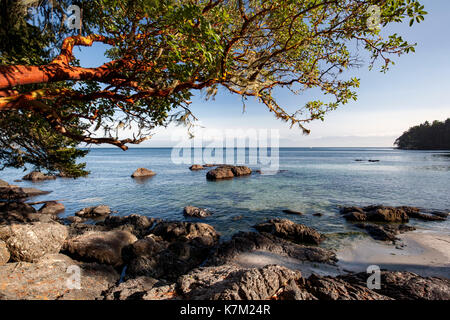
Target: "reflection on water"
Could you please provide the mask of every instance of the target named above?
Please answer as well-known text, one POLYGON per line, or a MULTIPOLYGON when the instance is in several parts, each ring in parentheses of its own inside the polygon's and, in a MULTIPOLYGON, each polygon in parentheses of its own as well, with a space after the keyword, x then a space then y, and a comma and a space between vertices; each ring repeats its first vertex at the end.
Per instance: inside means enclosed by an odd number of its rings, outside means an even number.
MULTIPOLYGON (((66 212, 62 215, 72 215, 81 208, 99 204, 108 204, 122 216, 134 213, 174 220, 184 220, 183 206, 190 205, 208 208, 215 214, 201 221, 214 225, 225 238, 235 232, 252 230, 252 226, 266 219, 276 217, 285 218, 317 228, 321 232, 333 234, 357 231, 338 214, 339 206, 380 204, 391 205, 409 205, 440 210, 450 210, 450 169, 448 152, 406 151, 392 149, 362 148, 280 148, 280 172, 274 175, 263 175, 255 173, 248 177, 218 182, 207 181, 205 177, 206 171, 190 171, 187 165, 175 165, 170 162, 171 149, 131 149, 126 152, 116 149, 92 149, 86 159, 91 174, 88 178, 72 179, 60 179, 33 184, 25 181, 16 184, 23 186, 33 186, 46 190, 54 190, 51 194, 37 197, 35 201, 51 199, 65 199, 66 212), (145 167, 155 171, 156 175, 144 181, 133 179, 129 176, 139 167, 145 167), (299 216, 282 213, 283 208, 304 212, 299 216), (380 162, 355 161, 355 159, 378 159, 380 162), (323 213, 322 217, 312 216, 317 212, 323 213), (237 216, 243 216, 240 220, 233 219, 237 216)), ((411 224, 450 232, 450 221, 425 223, 412 220, 411 224)), ((7 169, 2 172, 0 178, 9 182, 22 177, 24 173, 20 170, 7 169)))

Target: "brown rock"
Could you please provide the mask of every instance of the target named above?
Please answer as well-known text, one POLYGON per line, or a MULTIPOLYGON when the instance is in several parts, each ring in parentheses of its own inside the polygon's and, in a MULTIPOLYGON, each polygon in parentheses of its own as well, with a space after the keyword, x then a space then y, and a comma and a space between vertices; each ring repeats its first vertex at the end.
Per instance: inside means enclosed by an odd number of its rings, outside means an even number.
POLYGON ((249 168, 245 166, 231 166, 231 170, 236 177, 239 176, 243 176, 250 175, 252 172, 253 171, 249 168))
POLYGON ((186 216, 199 218, 203 218, 207 217, 211 215, 211 213, 210 211, 205 209, 192 206, 188 206, 184 207, 184 215, 186 216))
POLYGON ((119 266, 123 264, 122 257, 122 249, 127 246, 137 241, 137 238, 129 232, 125 231, 110 231, 106 232, 96 231, 92 231, 83 234, 77 237, 68 240, 65 246, 65 250, 75 257, 85 261, 93 260, 98 262, 115 266, 119 266))
POLYGON ((296 243, 304 243, 319 244, 322 240, 322 235, 315 230, 311 228, 301 224, 297 224, 287 219, 272 219, 253 227, 260 232, 265 232, 270 233, 278 237, 292 241, 296 243))
POLYGON ((0 239, 5 242, 11 255, 11 259, 14 261, 22 261, 33 262, 47 254, 52 253, 58 253, 68 235, 68 230, 66 226, 56 223, 35 222, 30 224, 16 224, 1 226, 0 229, 0 239))
POLYGON ((94 300, 102 297, 101 294, 115 283, 119 278, 117 272, 110 266, 101 265, 89 263, 81 263, 61 254, 50 254, 44 256, 35 263, 22 262, 18 263, 9 263, 0 267, 0 300, 4 299, 15 300, 54 300, 58 299, 67 300, 94 300), (80 271, 80 287, 76 288, 76 282, 71 281, 77 269, 80 271))
POLYGON ((106 227, 111 230, 112 229, 125 230, 133 233, 136 237, 141 238, 149 233, 148 231, 157 220, 153 218, 149 218, 145 216, 134 214, 126 216, 109 216, 103 221, 96 224, 101 225, 106 227))
POLYGON ((119 284, 109 289, 105 294, 105 300, 170 300, 177 299, 177 296, 175 288, 175 284, 167 282, 163 280, 159 280, 149 277, 142 276, 137 278, 128 280, 119 284))
POLYGON ((84 208, 81 210, 75 213, 76 216, 84 218, 95 218, 108 216, 111 212, 111 210, 109 206, 105 205, 101 205, 97 206, 84 208))
POLYGON ((5 242, 1 240, 0 241, 0 266, 4 265, 5 264, 9 261, 10 257, 10 254, 5 242))
POLYGON ((382 206, 370 206, 363 208, 367 216, 367 220, 371 221, 382 222, 408 222, 409 218, 405 211, 401 209, 392 207, 382 206))
POLYGON ((288 209, 285 209, 281 211, 284 213, 298 215, 303 215, 303 213, 302 212, 288 209))
POLYGON ((203 223, 177 222, 159 222, 154 228, 151 232, 155 235, 160 236, 165 240, 170 242, 178 240, 192 240, 197 238, 202 241, 206 245, 212 245, 216 243, 219 239, 219 235, 213 227, 207 224, 203 223))
POLYGON ((26 175, 21 179, 26 180, 27 180, 35 182, 35 181, 52 180, 56 179, 56 176, 52 175, 46 175, 38 171, 34 171, 26 175))
POLYGON ((367 220, 367 216, 365 213, 361 213, 357 211, 353 211, 355 212, 350 212, 345 214, 344 217, 346 220, 351 221, 365 221, 367 220))
POLYGON ((209 180, 214 180, 229 179, 234 178, 234 174, 230 167, 218 167, 207 172, 206 177, 209 180))
POLYGON ((130 176, 134 178, 149 177, 154 176, 156 173, 148 169, 144 168, 139 168, 130 176))
POLYGON ((50 214, 54 215, 62 212, 66 209, 65 208, 63 204, 55 201, 48 201, 40 208, 38 212, 42 214, 50 214))
POLYGON ((195 164, 191 166, 188 168, 192 171, 202 170, 205 169, 202 165, 195 164))

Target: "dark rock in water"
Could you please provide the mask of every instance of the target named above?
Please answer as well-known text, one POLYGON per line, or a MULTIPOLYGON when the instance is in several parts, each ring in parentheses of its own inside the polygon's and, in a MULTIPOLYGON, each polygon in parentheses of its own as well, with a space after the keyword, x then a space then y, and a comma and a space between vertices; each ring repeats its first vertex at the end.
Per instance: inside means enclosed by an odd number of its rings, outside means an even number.
POLYGON ((137 278, 128 280, 107 290, 104 294, 105 300, 172 300, 177 299, 175 284, 149 277, 142 276, 137 278))
POLYGON ((447 218, 440 215, 430 214, 426 214, 418 212, 412 212, 409 214, 409 217, 425 221, 445 221, 446 219, 447 218))
POLYGON ((399 240, 396 236, 401 233, 405 233, 406 232, 415 230, 415 228, 411 226, 403 225, 383 225, 373 224, 361 223, 354 226, 365 230, 370 236, 376 240, 385 241, 390 241, 394 243, 399 240))
POLYGON ((192 206, 187 206, 185 207, 184 208, 184 215, 186 216, 200 218, 204 218, 210 216, 212 213, 208 210, 205 209, 192 206))
POLYGON ((239 232, 233 236, 231 240, 225 242, 220 244, 212 256, 211 255, 205 265, 210 266, 220 265, 234 262, 235 257, 243 253, 257 251, 266 251, 275 254, 296 259, 302 261, 307 261, 311 262, 324 263, 332 265, 337 261, 335 253, 330 250, 314 246, 306 246, 294 243, 277 237, 268 233, 244 232, 239 232))
POLYGON ((65 208, 63 204, 56 201, 48 201, 40 208, 38 212, 42 214, 50 214, 54 215, 62 212, 66 209, 65 208))
POLYGON ((11 255, 11 259, 14 261, 23 261, 32 262, 36 261, 45 255, 51 253, 58 253, 62 247, 68 235, 67 227, 58 223, 52 223, 34 222, 36 223, 22 224, 16 224, 0 226, 0 240, 4 241, 11 255))
POLYGON ((193 165, 188 168, 192 171, 202 170, 205 169, 204 166, 196 164, 193 165))
POLYGON ((354 206, 350 207, 343 207, 340 211, 341 214, 344 214, 354 212, 358 212, 363 214, 365 213, 364 211, 361 207, 357 207, 354 206))
POLYGON ((150 177, 156 175, 156 173, 148 169, 144 168, 138 168, 138 169, 134 171, 134 172, 131 176, 131 177, 136 178, 150 177))
POLYGON ((253 227, 260 232, 265 232, 270 233, 278 237, 298 243, 302 243, 319 244, 323 239, 320 233, 315 230, 311 228, 301 224, 297 224, 287 219, 272 219, 253 227))
POLYGON ((362 159, 356 159, 353 161, 361 162, 365 160, 362 159))
POLYGON ((21 178, 24 180, 27 180, 35 182, 38 181, 48 180, 52 180, 56 179, 56 176, 52 175, 46 175, 38 171, 34 171, 30 173, 21 178))
MULTIPOLYGON (((298 282, 298 286, 304 291, 308 292, 318 300, 392 300, 392 299, 367 288, 367 284, 353 284, 345 281, 337 277, 330 277, 328 276, 324 277, 313 274, 308 279, 298 282)), ((367 280, 367 273, 366 278, 367 280)))
POLYGON ((129 246, 123 250, 123 257, 128 264, 127 276, 131 277, 142 276, 146 276, 174 281, 181 275, 186 273, 198 266, 209 257, 211 249, 217 245, 219 236, 212 226, 200 223, 172 222, 160 222, 151 230, 151 234, 129 246))
POLYGON ((234 178, 234 174, 231 169, 232 168, 226 167, 219 167, 215 169, 213 169, 207 172, 206 177, 209 180, 213 180, 230 179, 234 178))
POLYGON ((212 164, 204 164, 203 167, 215 167, 218 165, 212 164))
POLYGON ((120 216, 109 216, 103 221, 96 224, 98 225, 105 226, 110 230, 115 229, 128 231, 132 233, 137 237, 140 238, 148 234, 150 229, 157 220, 153 218, 147 218, 149 217, 133 214, 131 215, 122 217, 120 216))
POLYGON ((245 166, 241 166, 223 165, 209 171, 208 171, 206 176, 208 180, 230 179, 234 177, 250 175, 253 171, 251 169, 245 166))
POLYGON ((0 299, 15 300, 19 299, 28 300, 91 300, 102 298, 102 292, 113 286, 120 277, 112 267, 90 263, 81 263, 61 254, 48 254, 35 263, 22 262, 18 263, 9 263, 0 267, 0 286, 2 289, 0 293, 0 299), (67 286, 71 275, 79 269, 81 273, 79 289, 74 282, 72 287, 67 286))
POLYGON ((373 160, 369 159, 368 162, 380 162, 380 160, 373 160))
POLYGON ((288 209, 285 209, 281 211, 284 213, 298 215, 303 215, 303 213, 302 212, 288 209))
POLYGON ((371 206, 363 208, 366 213, 368 221, 385 222, 409 222, 409 217, 403 209, 393 207, 383 206, 371 206))
MULTIPOLYGON (((381 271, 381 290, 373 289, 378 293, 397 300, 450 300, 450 280, 448 279, 435 277, 423 277, 413 273, 404 271, 399 272, 393 271, 381 271)), ((340 276, 339 278, 354 284, 365 286, 367 279, 367 273, 357 273, 355 274, 340 276)))
POLYGON ((10 254, 6 244, 4 241, 0 240, 0 266, 4 265, 5 264, 9 261, 10 257, 10 254))
POLYGON ((450 212, 446 211, 448 212, 440 211, 430 211, 429 213, 433 215, 435 215, 443 218, 447 218, 450 214, 450 212))
POLYGON ((229 265, 222 265, 224 266, 202 268, 196 269, 187 275, 181 276, 178 282, 180 291, 186 299, 201 300, 266 300, 271 298, 291 280, 296 280, 301 278, 301 273, 276 265, 271 265, 261 268, 244 269, 229 265))
POLYGON ((245 166, 231 166, 231 170, 236 177, 240 176, 244 176, 249 175, 252 173, 252 170, 249 168, 245 166))
POLYGON ((22 188, 18 186, 14 185, 11 185, 7 184, 9 185, 0 186, 0 199, 5 200, 10 200, 8 201, 15 200, 24 199, 30 197, 47 194, 51 192, 45 191, 34 188, 22 188))
POLYGON ((109 206, 105 205, 98 205, 100 206, 88 207, 83 209, 75 213, 76 216, 84 218, 95 218, 108 216, 111 212, 111 210, 109 206))
POLYGON ((214 244, 219 240, 219 235, 213 227, 207 224, 203 223, 177 222, 159 222, 150 232, 161 237, 165 240, 170 242, 178 240, 192 240, 198 238, 203 242, 208 245, 214 244))
POLYGON ((122 257, 122 249, 127 246, 137 241, 137 239, 134 235, 127 231, 114 230, 105 232, 97 231, 87 232, 79 236, 69 239, 65 244, 64 249, 67 253, 75 258, 86 261, 95 261, 101 263, 108 264, 116 267, 123 264, 122 257))
POLYGON ((314 213, 311 215, 315 216, 318 216, 319 217, 323 216, 323 214, 319 212, 314 213))
POLYGON ((244 216, 242 215, 238 215, 240 216, 236 216, 232 217, 233 222, 234 221, 237 221, 243 219, 244 216))
POLYGON ((359 211, 356 211, 348 213, 343 216, 346 220, 351 221, 365 221, 367 220, 367 216, 365 213, 357 212, 359 211))

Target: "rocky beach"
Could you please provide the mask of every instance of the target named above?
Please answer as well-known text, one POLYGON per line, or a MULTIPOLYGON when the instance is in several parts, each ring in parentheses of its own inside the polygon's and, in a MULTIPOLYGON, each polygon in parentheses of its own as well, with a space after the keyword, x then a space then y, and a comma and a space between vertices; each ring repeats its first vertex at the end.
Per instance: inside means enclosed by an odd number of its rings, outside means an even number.
MULTIPOLYGON (((411 226, 409 222, 417 220, 436 223, 448 219, 448 212, 408 206, 397 207, 381 205, 340 207, 339 211, 342 221, 359 229, 364 236, 357 239, 349 239, 347 244, 334 247, 330 244, 334 234, 321 232, 307 225, 293 221, 291 217, 304 215, 300 211, 286 212, 286 218, 271 218, 253 225, 249 231, 240 231, 225 237, 204 219, 214 219, 214 212, 187 203, 177 219, 163 219, 145 215, 123 213, 116 215, 107 203, 89 207, 60 215, 64 210, 64 200, 33 201, 32 197, 42 192, 38 189, 31 189, 0 180, 0 299, 125 300, 131 299, 156 300, 249 300, 450 300, 450 235, 411 226), (368 265, 380 265, 381 287, 369 289, 367 280, 371 274, 366 272, 368 265), (79 287, 70 286, 72 270, 80 270, 79 287)), ((235 179, 252 174, 252 169, 242 166, 209 165, 190 168, 210 180, 235 179)), ((23 177, 38 181, 63 178, 46 176, 36 172, 23 177)), ((154 172, 140 167, 133 176, 136 180, 140 174, 154 176, 154 172)))

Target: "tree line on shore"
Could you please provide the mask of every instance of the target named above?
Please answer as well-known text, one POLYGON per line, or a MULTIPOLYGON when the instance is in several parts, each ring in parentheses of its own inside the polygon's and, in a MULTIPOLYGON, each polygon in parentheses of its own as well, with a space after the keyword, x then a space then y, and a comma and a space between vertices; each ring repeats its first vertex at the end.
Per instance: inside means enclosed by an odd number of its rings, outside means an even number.
POLYGON ((426 150, 450 150, 450 118, 442 122, 437 120, 436 120, 431 123, 427 121, 419 125, 411 127, 398 138, 396 139, 395 144, 399 149, 426 150))

